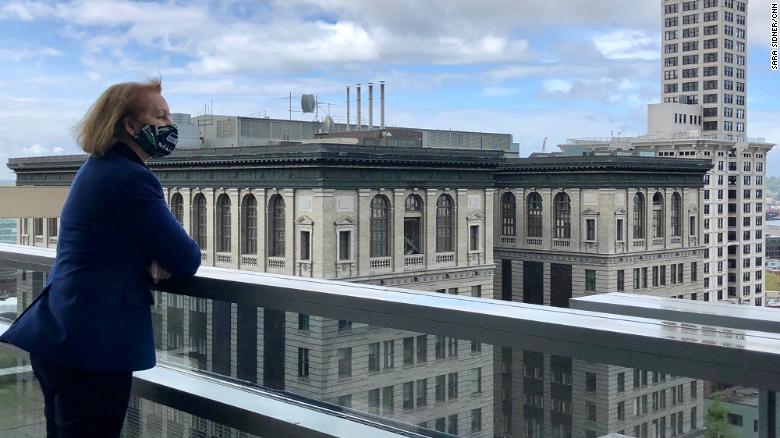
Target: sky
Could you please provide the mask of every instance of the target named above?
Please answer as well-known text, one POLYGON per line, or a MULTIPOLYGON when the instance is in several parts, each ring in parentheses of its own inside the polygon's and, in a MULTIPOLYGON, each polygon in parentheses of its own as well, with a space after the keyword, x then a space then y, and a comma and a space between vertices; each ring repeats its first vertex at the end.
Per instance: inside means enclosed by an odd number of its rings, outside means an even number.
MULTIPOLYGON (((396 0, 392 2, 373 0, 181 1, 89 1, 51 2, 0 0, 0 164, 0 180, 14 178, 5 164, 10 157, 81 153, 74 136, 74 127, 100 93, 113 83, 162 77, 163 92, 172 111, 196 115, 213 102, 213 114, 236 115, 266 114, 275 118, 288 118, 289 92, 296 108, 301 94, 314 93, 337 123, 346 120, 345 86, 352 85, 354 122, 354 84, 386 81, 386 119, 387 125, 507 133, 512 134, 522 157, 539 150, 546 136, 548 152, 569 138, 640 135, 646 132, 646 104, 660 101, 661 2, 657 0, 396 0)), ((770 0, 750 0, 748 14, 748 135, 780 143, 780 72, 770 70, 770 0)), ((780 151, 769 153, 768 175, 780 176, 780 151)), ((295 119, 312 120, 312 114, 293 113, 295 119)), ((378 122, 378 93, 375 89, 375 118, 378 122)), ((367 96, 364 90, 363 116, 367 117, 367 96)))

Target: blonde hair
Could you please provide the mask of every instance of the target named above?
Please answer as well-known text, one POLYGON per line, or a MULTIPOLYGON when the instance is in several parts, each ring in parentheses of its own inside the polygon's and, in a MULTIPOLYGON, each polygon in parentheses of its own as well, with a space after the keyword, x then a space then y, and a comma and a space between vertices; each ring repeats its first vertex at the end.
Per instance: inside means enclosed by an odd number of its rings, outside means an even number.
POLYGON ((130 82, 115 84, 111 86, 101 94, 77 126, 77 140, 84 151, 94 156, 101 157, 115 143, 128 135, 124 129, 123 122, 127 116, 138 117, 143 110, 144 101, 142 97, 151 92, 161 93, 161 81, 156 79, 142 83, 136 82, 130 82))

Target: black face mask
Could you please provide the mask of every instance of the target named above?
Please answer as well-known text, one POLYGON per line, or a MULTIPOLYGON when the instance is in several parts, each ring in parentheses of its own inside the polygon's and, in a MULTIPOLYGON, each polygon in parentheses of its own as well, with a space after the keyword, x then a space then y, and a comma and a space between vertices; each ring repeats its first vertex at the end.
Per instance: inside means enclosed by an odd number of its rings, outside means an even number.
POLYGON ((175 149, 178 139, 178 131, 176 125, 156 126, 146 124, 133 138, 142 149, 153 158, 159 158, 167 156, 175 149))

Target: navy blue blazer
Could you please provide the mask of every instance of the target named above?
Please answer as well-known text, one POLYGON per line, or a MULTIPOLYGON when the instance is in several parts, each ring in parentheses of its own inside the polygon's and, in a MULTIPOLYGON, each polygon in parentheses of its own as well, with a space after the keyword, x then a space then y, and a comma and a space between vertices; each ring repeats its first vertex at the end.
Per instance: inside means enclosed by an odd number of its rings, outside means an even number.
POLYGON ((159 180, 135 153, 126 145, 117 142, 102 158, 90 157, 77 172, 60 216, 61 223, 55 262, 42 293, 1 337, 0 341, 15 345, 37 357, 70 368, 105 370, 141 370, 155 366, 155 352, 151 318, 152 295, 150 289, 152 282, 147 269, 154 259, 174 276, 193 276, 201 264, 200 250, 171 213, 165 201, 159 180))

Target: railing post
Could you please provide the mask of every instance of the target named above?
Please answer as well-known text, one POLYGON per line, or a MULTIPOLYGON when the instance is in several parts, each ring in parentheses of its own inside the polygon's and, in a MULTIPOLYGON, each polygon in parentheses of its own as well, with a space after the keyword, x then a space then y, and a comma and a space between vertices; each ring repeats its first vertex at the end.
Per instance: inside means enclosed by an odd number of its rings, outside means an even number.
POLYGON ((758 434, 759 438, 777 438, 777 426, 776 421, 778 413, 777 410, 777 405, 776 392, 763 389, 759 389, 759 402, 758 409, 759 427, 758 434))

